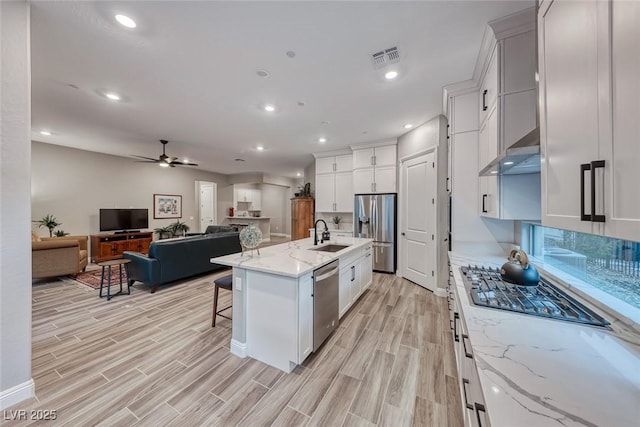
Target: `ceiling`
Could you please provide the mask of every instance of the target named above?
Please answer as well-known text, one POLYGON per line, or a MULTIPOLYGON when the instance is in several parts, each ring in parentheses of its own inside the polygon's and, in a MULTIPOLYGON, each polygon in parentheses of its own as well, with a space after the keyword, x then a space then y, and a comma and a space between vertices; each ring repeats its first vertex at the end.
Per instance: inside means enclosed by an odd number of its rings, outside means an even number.
POLYGON ((534 1, 312 2, 186 2, 182 1, 118 2, 65 2, 33 1, 31 15, 32 71, 32 140, 129 157, 135 155, 157 158, 162 150, 158 139, 168 139, 167 154, 196 161, 201 169, 227 174, 255 171, 293 177, 312 161, 311 153, 345 148, 349 145, 397 137, 406 132, 403 124, 419 125, 441 113, 442 86, 471 78, 486 22, 532 6, 534 1), (391 82, 382 77, 390 68, 375 69, 370 55, 395 45, 400 49, 399 76, 391 82), (119 12, 136 20, 136 29, 124 28, 113 17, 119 12), (112 101, 102 96, 106 90, 122 95, 122 101, 112 101), (272 114, 262 109, 267 102, 277 106, 272 114), (257 70, 267 70, 268 77, 257 76, 257 70), (50 130, 51 136, 41 135, 40 130, 50 130), (327 143, 320 144, 318 138, 327 137, 327 143))

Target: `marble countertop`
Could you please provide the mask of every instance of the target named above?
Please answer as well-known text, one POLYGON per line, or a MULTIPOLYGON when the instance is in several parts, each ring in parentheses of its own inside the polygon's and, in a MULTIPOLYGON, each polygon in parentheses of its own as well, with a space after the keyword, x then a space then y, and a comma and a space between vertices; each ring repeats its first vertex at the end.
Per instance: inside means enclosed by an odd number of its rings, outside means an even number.
MULTIPOLYGON (((506 261, 506 256, 478 256, 476 252, 465 253, 449 252, 450 259, 462 313, 468 328, 468 332, 490 421, 491 427, 514 426, 610 426, 614 427, 637 426, 640 421, 640 338, 635 330, 601 312, 613 324, 608 329, 583 325, 475 306, 469 300, 459 267, 471 264, 499 267, 506 261)), ((599 307, 592 306, 597 312, 599 307)))
POLYGON ((362 248, 371 243, 372 239, 345 237, 338 237, 318 245, 318 247, 328 244, 336 244, 349 245, 349 247, 333 253, 309 250, 314 248, 312 237, 261 248, 259 256, 255 250, 252 257, 247 252, 242 256, 238 253, 215 258, 211 258, 210 262, 218 264, 292 277, 299 277, 352 251, 362 248))

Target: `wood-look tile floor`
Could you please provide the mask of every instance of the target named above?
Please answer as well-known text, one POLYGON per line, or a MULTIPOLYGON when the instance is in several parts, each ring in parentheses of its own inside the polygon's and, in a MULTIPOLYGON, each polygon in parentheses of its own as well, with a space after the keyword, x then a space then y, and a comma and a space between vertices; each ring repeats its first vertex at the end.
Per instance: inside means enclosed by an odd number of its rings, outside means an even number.
MULTIPOLYGON (((19 426, 35 424, 81 426, 197 426, 201 425, 246 426, 461 426, 463 422, 446 300, 410 282, 391 275, 374 274, 374 284, 341 320, 340 326, 317 353, 313 354, 289 375, 251 358, 241 359, 229 353, 231 321, 218 317, 216 329, 211 327, 213 280, 224 272, 200 277, 170 286, 163 286, 153 295, 144 285, 133 286, 131 295, 115 297, 110 301, 98 298, 98 292, 69 279, 33 285, 32 373, 36 387, 36 398, 14 406, 9 410, 56 410, 56 421, 2 421, 3 425, 19 426)), ((221 304, 230 303, 230 295, 223 291, 221 304)))

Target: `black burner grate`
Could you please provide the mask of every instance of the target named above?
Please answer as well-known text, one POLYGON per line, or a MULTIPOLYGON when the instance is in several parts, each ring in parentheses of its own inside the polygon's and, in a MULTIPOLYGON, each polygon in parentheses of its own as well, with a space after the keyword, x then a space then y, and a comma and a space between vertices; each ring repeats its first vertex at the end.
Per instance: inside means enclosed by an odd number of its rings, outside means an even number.
POLYGON ((542 277, 537 286, 518 286, 503 281, 498 269, 468 266, 460 268, 463 274, 465 285, 469 292, 474 304, 486 307, 511 311, 520 313, 573 322, 603 327, 609 325, 608 321, 585 306, 542 277))

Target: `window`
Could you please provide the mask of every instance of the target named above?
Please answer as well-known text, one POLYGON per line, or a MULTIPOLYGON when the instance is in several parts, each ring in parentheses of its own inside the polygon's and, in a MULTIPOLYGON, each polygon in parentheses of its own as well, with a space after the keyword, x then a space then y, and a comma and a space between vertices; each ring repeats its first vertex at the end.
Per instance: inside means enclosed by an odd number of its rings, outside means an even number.
POLYGON ((620 300, 640 309, 640 243, 577 232, 551 228, 529 224, 530 253, 550 265, 583 281, 620 300))

